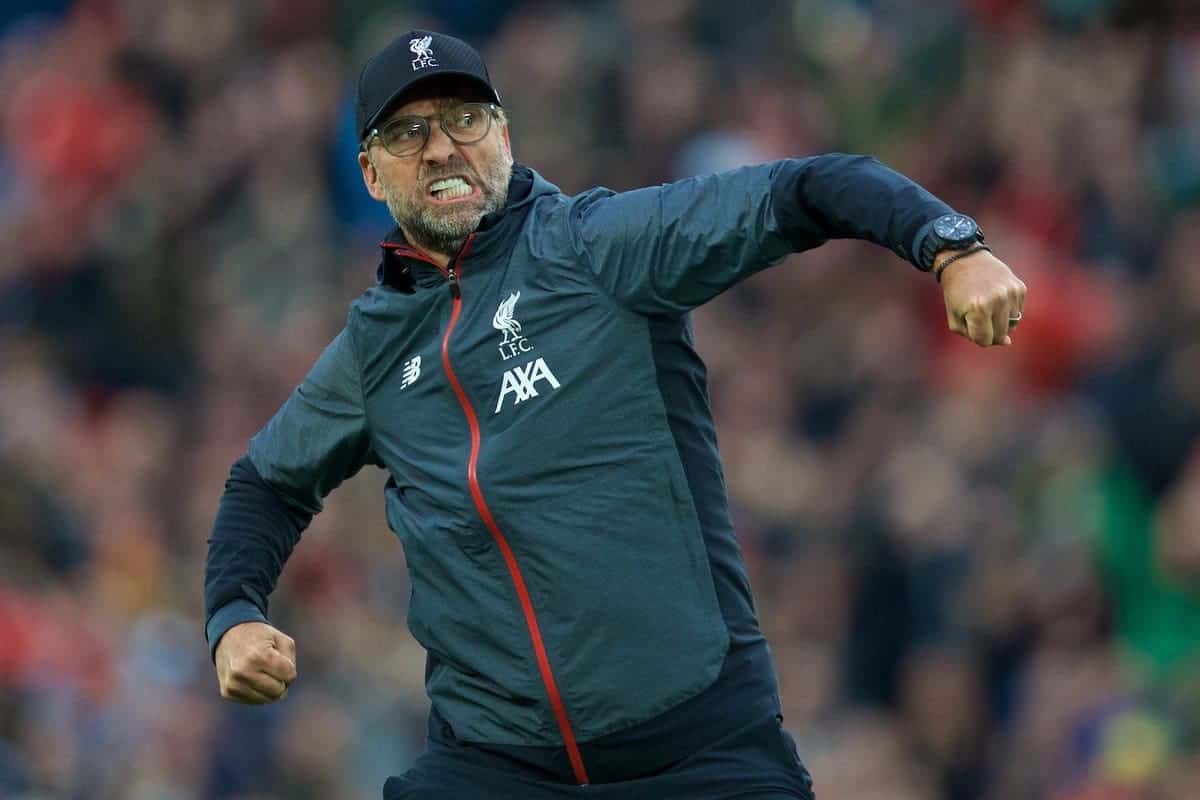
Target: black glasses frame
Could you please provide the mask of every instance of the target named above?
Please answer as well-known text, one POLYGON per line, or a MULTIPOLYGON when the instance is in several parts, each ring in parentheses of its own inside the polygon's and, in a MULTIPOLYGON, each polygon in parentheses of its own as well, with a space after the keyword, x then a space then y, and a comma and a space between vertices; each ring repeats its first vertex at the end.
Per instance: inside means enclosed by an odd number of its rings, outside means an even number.
POLYGON ((436 116, 407 115, 390 120, 381 127, 370 129, 360 148, 367 152, 373 140, 377 139, 387 152, 395 157, 402 158, 420 153, 428 143, 432 130, 432 122, 436 119, 442 131, 453 141, 459 144, 470 144, 480 141, 489 133, 497 107, 495 103, 483 102, 465 102, 454 105, 436 116), (384 132, 395 126, 411 125, 414 120, 418 120, 423 134, 418 146, 398 152, 388 145, 384 132), (456 129, 448 124, 448 119, 458 115, 464 109, 478 109, 486 121, 480 132, 473 131, 464 136, 462 131, 456 129))

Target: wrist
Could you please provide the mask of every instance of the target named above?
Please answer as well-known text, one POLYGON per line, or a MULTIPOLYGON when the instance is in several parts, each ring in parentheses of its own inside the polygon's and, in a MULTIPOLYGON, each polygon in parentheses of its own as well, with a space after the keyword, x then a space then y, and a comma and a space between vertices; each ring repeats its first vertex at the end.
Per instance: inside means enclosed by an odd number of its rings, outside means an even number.
POLYGON ((932 271, 936 280, 940 285, 945 270, 955 262, 982 251, 991 251, 991 247, 981 241, 963 249, 945 249, 934 255, 932 271))
POLYGON ((215 661, 216 650, 221 639, 228 630, 240 624, 247 622, 268 622, 267 618, 258 607, 248 600, 242 599, 237 599, 223 606, 214 613, 207 623, 205 631, 210 650, 210 657, 215 661))

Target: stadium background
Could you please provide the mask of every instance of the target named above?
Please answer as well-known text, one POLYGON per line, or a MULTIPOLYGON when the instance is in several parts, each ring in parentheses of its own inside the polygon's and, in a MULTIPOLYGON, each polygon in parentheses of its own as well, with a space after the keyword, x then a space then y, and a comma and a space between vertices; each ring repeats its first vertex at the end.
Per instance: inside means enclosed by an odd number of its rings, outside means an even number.
POLYGON ((1031 290, 1015 348, 982 351, 947 333, 936 285, 880 248, 836 242, 758 277, 695 314, 742 542, 782 680, 786 720, 828 800, 1196 800, 1200 795, 1200 271, 1200 18, 1193 4, 1104 0, 594 0, 587 2, 312 0, 6 0, 0 15, 0 798, 370 798, 422 748, 422 655, 403 627, 407 590, 402 554, 383 521, 379 472, 364 474, 335 494, 294 555, 272 604, 274 620, 298 640, 301 679, 281 706, 251 710, 219 701, 202 636, 201 582, 205 540, 228 467, 341 324, 348 302, 373 281, 377 242, 389 222, 359 185, 351 109, 353 79, 366 56, 394 35, 421 24, 466 36, 484 48, 512 119, 515 154, 570 192, 600 183, 620 189, 772 158, 836 150, 873 152, 976 217, 1031 290))

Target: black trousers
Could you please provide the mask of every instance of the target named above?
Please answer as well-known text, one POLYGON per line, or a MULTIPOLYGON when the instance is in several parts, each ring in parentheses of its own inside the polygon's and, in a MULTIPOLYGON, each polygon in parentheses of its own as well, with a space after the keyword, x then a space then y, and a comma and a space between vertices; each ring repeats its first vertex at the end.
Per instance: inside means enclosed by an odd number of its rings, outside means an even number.
POLYGON ((579 786, 550 781, 520 766, 465 744, 450 746, 433 743, 407 773, 388 779, 383 788, 383 800, 618 800, 813 800, 811 777, 801 763, 791 736, 784 730, 776 716, 729 733, 727 737, 659 773, 632 780, 579 786))

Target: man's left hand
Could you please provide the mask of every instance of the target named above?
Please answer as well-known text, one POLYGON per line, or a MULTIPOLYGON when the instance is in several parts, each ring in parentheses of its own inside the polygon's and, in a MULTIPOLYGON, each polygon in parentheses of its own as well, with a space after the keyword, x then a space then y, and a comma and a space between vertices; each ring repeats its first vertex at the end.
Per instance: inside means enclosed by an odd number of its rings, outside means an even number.
MULTIPOLYGON (((1026 294, 1026 286, 1006 264, 985 249, 956 260, 947 266, 941 276, 941 280, 949 328, 983 347, 1012 344, 1012 333, 1020 319, 1026 294)), ((955 255, 955 251, 944 251, 935 257, 935 270, 942 261, 955 255)))

